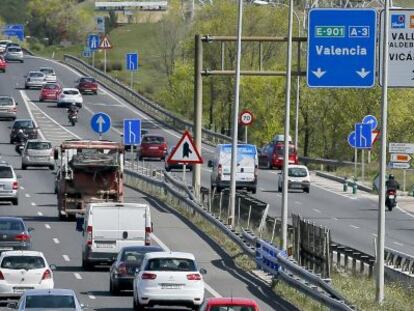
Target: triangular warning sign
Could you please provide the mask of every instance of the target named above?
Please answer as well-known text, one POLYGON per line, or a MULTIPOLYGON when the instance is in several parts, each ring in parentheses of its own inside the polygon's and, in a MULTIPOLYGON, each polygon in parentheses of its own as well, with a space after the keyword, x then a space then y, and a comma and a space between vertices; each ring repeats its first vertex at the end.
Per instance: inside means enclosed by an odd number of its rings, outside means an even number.
POLYGON ((378 140, 380 132, 379 130, 374 130, 373 132, 372 130, 371 139, 371 145, 372 145, 378 140))
POLYGON ((181 138, 168 157, 167 162, 172 164, 174 163, 187 164, 191 163, 196 164, 200 164, 204 162, 199 152, 196 148, 193 142, 191 135, 188 131, 185 131, 181 138))
POLYGON ((103 36, 105 37, 101 40, 99 47, 99 49, 111 49, 112 47, 112 46, 107 36, 103 36))

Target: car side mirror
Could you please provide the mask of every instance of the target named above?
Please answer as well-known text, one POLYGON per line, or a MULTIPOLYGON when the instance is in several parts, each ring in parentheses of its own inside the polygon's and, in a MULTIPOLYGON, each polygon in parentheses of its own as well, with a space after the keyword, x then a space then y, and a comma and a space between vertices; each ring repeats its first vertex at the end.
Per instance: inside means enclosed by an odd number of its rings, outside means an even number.
POLYGON ((214 165, 213 166, 213 162, 214 161, 210 160, 208 162, 208 167, 212 168, 214 165))
POLYGON ((52 264, 50 265, 49 266, 52 271, 55 271, 57 269, 56 265, 52 264))
POLYGON ((207 270, 203 268, 202 267, 199 271, 202 275, 206 275, 207 274, 207 270))
POLYGON ((84 217, 80 217, 76 219, 76 231, 81 232, 83 232, 84 221, 84 217))
POLYGON ((31 232, 35 230, 34 228, 30 227, 28 228, 28 232, 31 232))
POLYGON ((54 160, 58 160, 59 158, 59 153, 57 149, 54 149, 54 160))
POLYGON ((7 303, 7 308, 12 309, 17 309, 18 305, 18 302, 16 301, 12 302, 7 303))

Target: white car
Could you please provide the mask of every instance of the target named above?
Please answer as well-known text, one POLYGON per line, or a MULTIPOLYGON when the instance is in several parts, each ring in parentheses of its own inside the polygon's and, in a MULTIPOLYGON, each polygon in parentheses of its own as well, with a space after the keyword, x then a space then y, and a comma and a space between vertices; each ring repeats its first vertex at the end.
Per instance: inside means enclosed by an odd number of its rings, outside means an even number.
POLYGON ((39 71, 45 74, 47 83, 48 82, 55 83, 57 82, 56 74, 53 68, 49 67, 40 67, 39 71))
POLYGON ((61 92, 58 97, 57 106, 58 107, 67 107, 71 105, 69 104, 75 103, 78 107, 82 107, 83 102, 83 98, 81 94, 78 89, 74 88, 63 88, 61 92))
POLYGON ((205 287, 202 275, 207 272, 203 269, 198 270, 194 255, 189 253, 175 252, 154 252, 145 254, 140 268, 134 280, 133 291, 133 306, 135 310, 142 310, 146 307, 150 307, 158 305, 179 306, 186 306, 198 310, 204 300, 205 292, 205 287))
POLYGON ((6 251, 1 253, 0 260, 0 296, 7 297, 20 296, 25 290, 32 289, 53 289, 54 287, 53 271, 55 269, 55 265, 49 265, 43 253, 35 251, 6 251))
MULTIPOLYGON (((304 192, 309 193, 310 191, 310 175, 308 170, 306 166, 300 165, 289 165, 288 170, 288 189, 301 190, 304 192)), ((282 193, 283 185, 283 171, 278 174, 278 191, 282 193)))

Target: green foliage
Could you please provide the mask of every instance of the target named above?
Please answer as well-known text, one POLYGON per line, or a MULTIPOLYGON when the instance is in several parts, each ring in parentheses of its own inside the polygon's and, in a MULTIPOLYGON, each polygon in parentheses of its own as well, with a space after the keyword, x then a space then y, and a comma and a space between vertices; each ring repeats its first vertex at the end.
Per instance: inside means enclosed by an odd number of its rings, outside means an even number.
POLYGON ((1 0, 1 4, 0 15, 6 24, 7 23, 18 23, 25 24, 26 21, 28 17, 26 8, 27 6, 27 1, 25 0, 1 0))

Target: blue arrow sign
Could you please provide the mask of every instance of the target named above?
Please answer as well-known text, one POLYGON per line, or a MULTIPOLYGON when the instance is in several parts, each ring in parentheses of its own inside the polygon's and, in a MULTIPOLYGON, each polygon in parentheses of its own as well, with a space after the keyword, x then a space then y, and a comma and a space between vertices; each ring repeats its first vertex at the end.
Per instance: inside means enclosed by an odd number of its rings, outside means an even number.
POLYGON ((91 119, 91 126, 92 130, 99 134, 102 134, 108 132, 111 127, 111 118, 107 114, 102 112, 98 112, 93 115, 91 119))
POLYGON ((100 37, 98 35, 94 34, 89 34, 87 40, 87 45, 89 49, 93 51, 99 48, 100 42, 100 37))
POLYGON ((378 125, 378 122, 375 116, 371 115, 367 115, 363 118, 362 123, 364 124, 368 124, 372 127, 371 128, 372 131, 376 129, 378 125))
POLYGON ((5 25, 2 30, 3 35, 8 37, 12 37, 14 36, 18 38, 22 41, 24 40, 24 25, 20 24, 7 24, 9 25, 5 25))
POLYGON ((123 135, 124 145, 137 145, 141 143, 141 120, 139 119, 125 119, 123 123, 123 135))
POLYGON ((137 71, 138 69, 138 62, 139 58, 138 53, 127 53, 126 56, 126 67, 128 71, 137 71))
POLYGON ((372 9, 313 9, 309 11, 308 42, 307 82, 309 87, 329 87, 348 88, 352 87, 365 88, 373 87, 375 83, 375 59, 376 37, 376 11, 372 9))
POLYGON ((372 146, 372 136, 371 132, 372 132, 370 124, 359 123, 355 123, 355 131, 351 133, 348 137, 348 142, 351 146, 352 147, 358 149, 370 149, 372 146))

